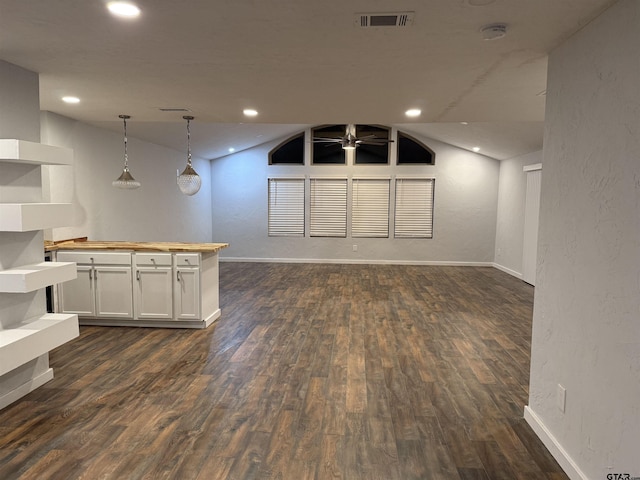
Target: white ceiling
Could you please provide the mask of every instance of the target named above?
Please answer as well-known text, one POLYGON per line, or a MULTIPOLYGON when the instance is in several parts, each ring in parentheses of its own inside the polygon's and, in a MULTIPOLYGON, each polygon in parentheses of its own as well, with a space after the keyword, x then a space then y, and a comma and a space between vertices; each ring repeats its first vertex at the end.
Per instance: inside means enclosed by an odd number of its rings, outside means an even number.
POLYGON ((547 56, 549 52, 615 2, 611 0, 330 0, 316 2, 301 0, 187 0, 135 0, 143 14, 136 20, 120 20, 106 13, 106 0, 0 0, 0 59, 40 73, 41 108, 116 131, 123 129, 118 114, 130 114, 129 135, 180 150, 185 148, 184 112, 160 112, 159 107, 186 107, 194 117, 191 134, 194 155, 212 159, 227 154, 229 146, 239 150, 298 131, 309 125, 332 123, 358 123, 396 125, 409 132, 421 134, 465 148, 478 145, 486 155, 502 159, 534 151, 542 147, 547 56), (356 27, 356 12, 386 13, 402 11, 416 12, 411 27, 356 27), (481 27, 498 21, 508 24, 507 37, 488 41, 482 39, 481 27), (413 107, 422 108, 422 116, 412 121, 403 112, 413 107), (261 112, 255 119, 244 118, 241 111, 248 106, 261 112), (64 95, 76 95, 83 101, 69 106, 59 99, 64 95))

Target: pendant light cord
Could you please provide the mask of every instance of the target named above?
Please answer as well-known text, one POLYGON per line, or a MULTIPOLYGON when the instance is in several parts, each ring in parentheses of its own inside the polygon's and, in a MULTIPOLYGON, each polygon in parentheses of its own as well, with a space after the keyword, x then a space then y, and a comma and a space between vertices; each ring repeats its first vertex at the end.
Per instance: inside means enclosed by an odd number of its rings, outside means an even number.
POLYGON ((194 117, 188 117, 186 116, 182 118, 185 118, 187 121, 187 137, 188 147, 187 164, 188 166, 192 166, 191 154, 190 143, 190 120, 194 117))
POLYGON ((127 115, 118 115, 120 116, 118 117, 123 119, 124 129, 124 164, 125 170, 128 170, 128 165, 127 136, 127 119, 131 117, 127 115))

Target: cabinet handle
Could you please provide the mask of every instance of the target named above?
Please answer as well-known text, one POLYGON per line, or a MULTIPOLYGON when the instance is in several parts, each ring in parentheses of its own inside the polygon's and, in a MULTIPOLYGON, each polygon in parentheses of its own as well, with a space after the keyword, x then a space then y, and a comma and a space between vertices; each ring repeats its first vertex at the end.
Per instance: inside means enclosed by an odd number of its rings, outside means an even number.
POLYGON ((176 274, 176 278, 179 283, 181 281, 180 272, 181 271, 177 271, 176 274))
POLYGON ((92 274, 93 269, 91 267, 89 270, 89 280, 92 280, 93 279, 92 274))
POLYGON ((140 271, 136 271, 136 277, 137 281, 140 281, 140 271))
POLYGON ((94 270, 94 277, 97 281, 98 275, 98 271, 96 270, 94 270))

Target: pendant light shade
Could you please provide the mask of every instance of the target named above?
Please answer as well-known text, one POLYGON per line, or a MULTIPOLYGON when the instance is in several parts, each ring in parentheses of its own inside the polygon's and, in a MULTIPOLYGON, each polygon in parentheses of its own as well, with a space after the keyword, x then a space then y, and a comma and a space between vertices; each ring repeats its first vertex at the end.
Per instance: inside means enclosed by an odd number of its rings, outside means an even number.
POLYGON ((128 115, 119 115, 119 118, 123 119, 124 129, 124 166, 123 170, 121 174, 117 179, 112 182, 112 186, 123 189, 135 189, 140 187, 141 185, 131 174, 128 167, 127 139, 126 121, 131 117, 128 115))
POLYGON ((183 116, 183 119, 187 120, 187 164, 183 172, 178 176, 177 181, 178 186, 181 192, 186 195, 191 196, 197 193, 201 187, 201 178, 193 168, 191 159, 190 138, 190 121, 195 118, 192 116, 183 116))

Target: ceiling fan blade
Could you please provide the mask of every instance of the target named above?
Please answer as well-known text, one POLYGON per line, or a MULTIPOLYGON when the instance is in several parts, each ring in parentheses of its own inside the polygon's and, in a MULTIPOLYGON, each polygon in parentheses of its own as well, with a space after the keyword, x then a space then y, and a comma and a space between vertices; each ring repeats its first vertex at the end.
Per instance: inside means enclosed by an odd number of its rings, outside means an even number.
POLYGON ((342 138, 325 138, 319 137, 321 138, 313 138, 313 142, 316 143, 340 143, 342 140, 342 138))
POLYGON ((363 144, 374 145, 385 145, 389 143, 393 142, 393 140, 381 139, 374 139, 370 140, 357 140, 357 143, 363 144))

